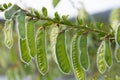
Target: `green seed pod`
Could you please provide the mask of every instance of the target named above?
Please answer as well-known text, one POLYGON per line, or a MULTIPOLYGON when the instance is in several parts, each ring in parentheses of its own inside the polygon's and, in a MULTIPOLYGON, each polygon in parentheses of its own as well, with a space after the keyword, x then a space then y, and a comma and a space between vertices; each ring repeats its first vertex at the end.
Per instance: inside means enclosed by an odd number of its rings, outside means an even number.
POLYGON ((60 29, 56 26, 53 26, 50 34, 50 39, 51 51, 54 57, 53 57, 56 63, 57 63, 58 65, 56 56, 55 53, 56 55, 55 47, 58 34, 59 30, 60 29))
POLYGON ((120 62, 120 47, 118 45, 115 50, 115 59, 118 61, 116 62, 120 62))
POLYGON ((81 35, 80 35, 79 39, 79 43, 80 55, 80 61, 81 65, 84 70, 88 70, 89 66, 89 59, 88 54, 87 50, 88 52, 87 48, 88 50, 87 45, 87 35, 83 35, 85 34, 81 35))
POLYGON ((16 5, 14 5, 7 10, 5 12, 5 18, 7 19, 11 19, 13 16, 20 8, 15 4, 16 5))
POLYGON ((105 40, 105 60, 108 67, 111 67, 113 62, 112 52, 111 49, 111 45, 109 40, 105 40))
POLYGON ((98 50, 97 53, 97 62, 96 60, 97 64, 97 67, 99 72, 102 74, 106 71, 106 67, 105 58, 105 41, 103 41, 100 45, 98 50))
POLYGON ((4 39, 5 45, 9 48, 11 48, 13 44, 12 29, 13 25, 13 21, 10 19, 11 20, 6 20, 4 29, 5 41, 4 39))
POLYGON ((25 25, 26 27, 25 22, 26 22, 25 19, 26 16, 25 12, 21 11, 20 11, 17 17, 17 29, 19 30, 17 30, 19 34, 19 37, 23 39, 25 39, 26 36, 25 25))
POLYGON ((48 66, 46 52, 46 45, 45 41, 46 43, 45 39, 46 41, 45 36, 45 30, 42 28, 40 28, 37 33, 36 40, 36 44, 37 48, 36 46, 37 50, 37 61, 36 59, 38 69, 41 74, 45 75, 48 71, 48 66))
POLYGON ((35 28, 34 21, 28 21, 27 26, 27 41, 30 51, 31 56, 34 57, 36 54, 36 50, 35 37, 35 28))
POLYGON ((115 8, 117 9, 113 9, 112 13, 111 11, 110 19, 110 23, 114 31, 115 29, 116 31, 117 26, 120 22, 120 8, 115 8))
POLYGON ((29 50, 26 39, 23 39, 19 38, 19 46, 20 50, 19 48, 21 60, 25 63, 31 62, 30 61, 31 59, 29 50))
POLYGON ((59 66, 61 70, 65 73, 69 73, 71 71, 71 67, 70 64, 66 50, 66 46, 65 43, 66 45, 65 40, 65 32, 61 33, 59 33, 57 37, 56 48, 56 56, 58 63, 59 66))
POLYGON ((78 80, 85 80, 85 74, 80 64, 79 63, 79 56, 78 43, 78 36, 79 35, 75 34, 72 41, 72 57, 71 55, 72 59, 73 69, 76 77, 77 79, 78 80))
POLYGON ((119 45, 120 47, 120 24, 118 24, 115 34, 115 38, 117 45, 119 45))

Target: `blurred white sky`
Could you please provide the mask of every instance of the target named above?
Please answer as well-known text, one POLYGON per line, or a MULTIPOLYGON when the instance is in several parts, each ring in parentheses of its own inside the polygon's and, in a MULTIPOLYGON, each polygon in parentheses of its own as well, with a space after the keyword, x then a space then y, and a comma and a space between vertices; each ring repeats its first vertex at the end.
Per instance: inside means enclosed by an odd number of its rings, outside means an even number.
MULTIPOLYGON (((59 11, 57 12, 61 15, 67 15, 67 14, 71 17, 73 17, 77 15, 77 10, 74 8, 73 7, 71 3, 70 4, 70 0, 62 0, 60 2, 56 8, 53 8, 52 4, 52 0, 0 0, 0 4, 5 3, 11 2, 14 3, 18 4, 22 7, 24 8, 25 7, 32 7, 38 9, 36 10, 41 10, 41 9, 43 6, 47 8, 48 10, 48 12, 49 16, 53 16, 55 11, 59 11)), ((75 6, 75 7, 80 8, 81 6, 80 1, 82 1, 84 4, 86 10, 91 14, 92 14, 103 11, 113 8, 120 7, 120 0, 71 0, 72 1, 74 2, 75 6)))

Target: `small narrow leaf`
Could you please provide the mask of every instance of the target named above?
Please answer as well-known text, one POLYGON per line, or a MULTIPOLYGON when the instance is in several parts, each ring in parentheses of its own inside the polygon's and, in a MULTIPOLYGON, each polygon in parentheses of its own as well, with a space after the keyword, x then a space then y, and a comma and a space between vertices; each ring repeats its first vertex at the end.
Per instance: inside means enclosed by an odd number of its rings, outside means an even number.
POLYGON ((20 53, 20 57, 23 62, 26 63, 30 62, 31 59, 29 50, 26 39, 21 39, 20 37, 19 42, 19 46, 20 50, 19 48, 20 53))
POLYGON ((8 8, 7 4, 4 3, 3 6, 6 10, 8 8))
POLYGON ((78 16, 77 18, 77 23, 78 21, 79 25, 82 25, 83 24, 83 20, 81 18, 80 20, 78 16))
POLYGON ((42 9, 43 16, 44 15, 46 18, 48 14, 47 11, 47 10, 44 6, 42 9))
POLYGON ((26 23, 25 19, 26 15, 25 12, 21 11, 20 11, 16 19, 17 21, 17 29, 19 30, 17 30, 19 34, 19 37, 23 39, 25 39, 26 36, 25 25, 26 27, 25 23, 26 25, 25 21, 26 23))
POLYGON ((39 12, 35 10, 34 12, 36 16, 40 18, 40 13, 39 12))
POLYGON ((12 6, 12 3, 8 3, 8 7, 12 6))
POLYGON ((87 48, 88 50, 87 45, 87 35, 82 34, 82 36, 81 34, 79 38, 79 42, 80 56, 80 61, 81 65, 84 70, 88 70, 89 66, 89 61, 88 52, 87 48))
POLYGON ((65 38, 65 32, 58 34, 57 38, 56 47, 56 55, 58 63, 59 66, 61 70, 65 73, 69 73, 71 70, 71 68, 69 60, 68 55, 66 51, 66 47, 65 38))
POLYGON ((37 62, 37 67, 40 73, 44 75, 48 72, 48 66, 46 54, 46 43, 45 39, 46 41, 45 36, 45 30, 42 28, 40 28, 37 33, 36 40, 37 51, 37 55, 36 59, 37 57, 36 64, 37 62))
POLYGON ((59 22, 60 21, 60 17, 58 13, 59 12, 55 12, 55 18, 54 19, 59 22))
POLYGON ((5 18, 7 19, 11 19, 16 12, 20 9, 17 5, 13 5, 11 8, 5 11, 5 18))
POLYGON ((116 43, 120 46, 120 24, 118 24, 117 27, 115 34, 116 43))
POLYGON ((13 22, 10 18, 10 20, 6 20, 4 29, 5 41, 4 39, 5 45, 9 48, 11 48, 13 44, 12 29, 13 27, 13 22))
POLYGON ((53 7, 56 7, 57 5, 60 1, 61 0, 52 0, 53 7))
POLYGON ((77 79, 78 80, 85 80, 85 75, 84 71, 79 63, 79 58, 78 45, 78 36, 79 35, 75 34, 72 41, 72 60, 73 68, 75 75, 77 79))
POLYGON ((120 47, 118 45, 115 50, 115 57, 118 63, 119 61, 120 63, 120 47))
POLYGON ((106 71, 106 67, 105 58, 105 41, 103 41, 100 45, 98 50, 97 53, 97 62, 96 60, 97 64, 97 67, 99 72, 102 74, 106 71))
POLYGON ((105 60, 108 67, 111 67, 113 62, 112 52, 111 49, 111 45, 109 40, 105 40, 105 60))
POLYGON ((35 38, 35 26, 34 21, 28 21, 27 26, 27 41, 30 51, 31 56, 34 57, 36 55, 36 51, 35 38))

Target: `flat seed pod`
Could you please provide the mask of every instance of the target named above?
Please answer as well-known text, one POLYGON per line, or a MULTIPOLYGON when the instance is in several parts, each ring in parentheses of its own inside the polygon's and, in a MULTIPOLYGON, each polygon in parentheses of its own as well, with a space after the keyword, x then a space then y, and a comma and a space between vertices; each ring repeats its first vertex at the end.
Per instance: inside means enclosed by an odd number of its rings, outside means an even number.
POLYGON ((108 67, 111 67, 113 62, 112 52, 111 49, 111 45, 109 40, 105 40, 105 60, 108 67))
POLYGON ((35 37, 35 28, 34 21, 28 21, 27 26, 27 41, 30 51, 31 56, 34 57, 36 54, 36 50, 35 37))
POLYGON ((13 25, 13 21, 11 20, 6 20, 4 30, 5 40, 4 40, 6 47, 11 48, 13 44, 12 29, 13 25))
POLYGON ((115 34, 116 43, 120 46, 120 24, 118 24, 115 34))
POLYGON ((120 47, 118 45, 115 50, 115 59, 118 61, 116 62, 120 62, 120 47))
POLYGON ((42 28, 40 28, 37 33, 36 39, 37 53, 37 61, 36 59, 37 63, 37 66, 40 73, 44 75, 48 72, 48 66, 46 52, 46 50, 45 43, 46 45, 45 41, 46 43, 45 38, 45 30, 42 28))
POLYGON ((89 59, 88 54, 87 50, 88 52, 87 47, 87 35, 83 35, 85 34, 81 35, 80 35, 79 39, 79 43, 80 57, 80 61, 81 65, 84 70, 88 70, 89 66, 89 59))
POLYGON ((71 71, 71 67, 70 64, 66 50, 66 46, 65 43, 66 45, 65 40, 65 32, 58 34, 57 38, 56 47, 56 56, 58 63, 59 66, 61 70, 65 73, 69 73, 71 71))
POLYGON ((20 37, 19 42, 19 49, 20 47, 19 51, 20 49, 20 54, 21 60, 25 63, 31 62, 30 61, 31 59, 29 50, 26 39, 21 39, 20 37))
POLYGON ((55 54, 56 54, 55 47, 58 34, 59 30, 60 29, 56 26, 53 26, 50 34, 50 42, 52 55, 55 57, 53 57, 56 63, 57 63, 57 60, 55 54))
POLYGON ((78 45, 78 36, 79 35, 75 34, 72 41, 72 57, 71 55, 72 59, 73 69, 76 77, 77 79, 78 80, 85 80, 85 75, 84 71, 79 63, 79 58, 78 45))
POLYGON ((9 9, 5 11, 5 18, 7 19, 11 19, 16 12, 20 9, 17 5, 13 5, 13 6, 9 8, 9 9))
POLYGON ((26 16, 25 12, 21 11, 20 11, 17 17, 17 29, 19 30, 17 30, 19 34, 19 37, 23 39, 25 39, 26 36, 25 25, 26 27, 25 22, 26 22, 25 19, 26 16))
POLYGON ((105 56, 105 41, 103 41, 100 45, 98 50, 97 53, 97 66, 98 70, 102 75, 104 73, 106 69, 105 56))

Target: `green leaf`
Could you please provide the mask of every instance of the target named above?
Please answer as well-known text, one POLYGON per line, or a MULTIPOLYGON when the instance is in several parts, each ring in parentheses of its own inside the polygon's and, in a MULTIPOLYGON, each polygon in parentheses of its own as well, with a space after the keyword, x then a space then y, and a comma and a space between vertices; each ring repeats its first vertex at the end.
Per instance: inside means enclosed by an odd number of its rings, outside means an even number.
POLYGON ((45 30, 44 29, 40 27, 37 33, 36 39, 37 53, 37 58, 36 56, 37 60, 36 58, 37 67, 39 71, 42 75, 45 75, 48 71, 48 66, 46 54, 46 43, 45 34, 45 30))
POLYGON ((14 15, 20 8, 15 4, 16 5, 14 5, 9 9, 5 11, 5 18, 7 19, 11 19, 14 15))
POLYGON ((101 41, 103 42, 101 43, 97 52, 97 62, 96 60, 97 64, 97 67, 99 72, 102 74, 106 71, 106 67, 105 58, 105 41, 101 41))
POLYGON ((40 14, 36 9, 34 12, 36 16, 40 18, 40 14))
POLYGON ((12 3, 8 3, 8 7, 12 6, 12 3))
POLYGON ((83 20, 81 19, 79 19, 78 15, 77 18, 77 23, 78 21, 79 25, 83 25, 83 20))
POLYGON ((42 13, 46 18, 48 14, 47 11, 47 10, 44 6, 42 9, 42 13))
POLYGON ((76 34, 73 36, 72 43, 72 54, 71 59, 72 57, 73 70, 77 79, 78 80, 85 80, 85 74, 80 64, 79 63, 79 57, 78 44, 78 34, 76 34))
POLYGON ((58 34, 57 38, 56 47, 56 55, 58 63, 59 66, 61 70, 65 73, 69 73, 71 70, 70 62, 69 59, 68 54, 66 50, 66 45, 65 41, 66 37, 65 36, 65 32, 58 34))
POLYGON ((87 43, 87 35, 81 34, 83 35, 80 35, 79 39, 79 43, 80 57, 80 61, 81 65, 84 70, 88 70, 89 68, 89 61, 88 52, 87 48, 88 50, 87 43))
POLYGON ((119 45, 120 47, 120 24, 117 25, 117 30, 115 32, 115 40, 118 46, 119 45))
POLYGON ((5 38, 4 42, 5 42, 6 47, 11 48, 13 46, 13 42, 12 31, 13 26, 13 22, 10 18, 10 20, 6 20, 5 23, 4 32, 5 38))
POLYGON ((55 12, 55 18, 54 19, 59 22, 60 21, 60 17, 58 13, 59 12, 55 12))
POLYGON ((28 20, 27 27, 27 41, 30 51, 31 56, 34 57, 36 55, 36 51, 35 38, 35 25, 33 20, 29 21, 28 20))
POLYGON ((30 56, 30 52, 28 47, 26 39, 21 39, 20 37, 19 42, 19 46, 20 50, 19 48, 20 53, 20 57, 22 61, 22 62, 26 63, 30 62, 31 58, 30 56))
POLYGON ((105 60, 108 67, 111 67, 113 62, 112 52, 111 49, 111 45, 109 40, 105 40, 105 60))
POLYGON ((3 6, 6 10, 8 8, 7 4, 4 3, 3 6))
POLYGON ((52 0, 53 7, 56 7, 60 1, 61 0, 52 0))
POLYGON ((25 12, 22 11, 21 10, 16 18, 17 24, 17 29, 19 30, 17 30, 19 34, 19 37, 23 39, 25 39, 26 35, 26 29, 25 31, 26 24, 26 20, 25 19, 26 15, 25 12))

